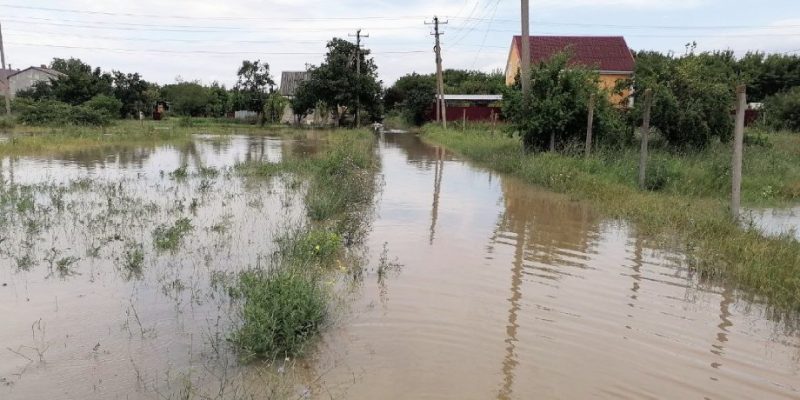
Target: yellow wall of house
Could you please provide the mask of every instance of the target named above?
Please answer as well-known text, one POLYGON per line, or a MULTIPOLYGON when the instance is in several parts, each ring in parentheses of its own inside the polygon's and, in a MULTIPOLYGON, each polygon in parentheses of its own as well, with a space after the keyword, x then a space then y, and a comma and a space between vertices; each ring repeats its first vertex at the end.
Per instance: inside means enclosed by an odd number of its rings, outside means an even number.
POLYGON ((512 45, 507 62, 506 75, 506 85, 511 86, 514 84, 516 77, 520 68, 521 60, 519 52, 516 46, 512 45))
MULTIPOLYGON (((625 74, 600 74, 600 88, 612 90, 620 80, 630 79, 631 75, 625 74)), ((630 89, 626 89, 620 94, 611 94, 610 99, 613 104, 620 105, 630 94, 630 89)))

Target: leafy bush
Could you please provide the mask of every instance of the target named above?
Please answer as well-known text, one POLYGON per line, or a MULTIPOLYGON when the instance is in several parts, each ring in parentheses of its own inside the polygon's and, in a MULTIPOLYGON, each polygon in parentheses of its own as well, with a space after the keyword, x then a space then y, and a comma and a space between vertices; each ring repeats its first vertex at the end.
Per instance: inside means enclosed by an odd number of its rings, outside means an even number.
POLYGON ((272 359, 295 356, 303 352, 309 340, 318 333, 327 313, 325 292, 315 280, 287 269, 268 272, 260 271, 252 271, 241 274, 234 292, 245 301, 241 312, 242 326, 233 334, 232 341, 241 351, 245 359, 272 359))
POLYGON ((503 112, 510 124, 511 129, 520 134, 527 149, 547 149, 551 143, 561 145, 584 140, 588 115, 588 99, 594 93, 596 101, 594 134, 597 140, 616 143, 630 141, 633 132, 627 127, 622 114, 611 105, 607 95, 604 91, 599 90, 599 77, 597 73, 584 68, 569 65, 570 53, 561 53, 531 69, 531 90, 526 100, 518 87, 508 89, 504 95, 503 112))
POLYGON ((100 94, 100 95, 95 96, 91 99, 83 104, 85 107, 105 113, 110 118, 117 118, 123 105, 121 101, 114 97, 100 94))
POLYGON ((51 100, 33 101, 22 99, 14 102, 18 113, 18 122, 31 125, 79 125, 104 126, 110 123, 110 116, 104 112, 85 106, 72 106, 66 103, 51 100))
MULTIPOLYGON (((726 52, 691 54, 680 58, 651 52, 641 52, 637 55, 635 93, 643 93, 648 87, 655 93, 651 116, 651 125, 659 129, 668 143, 674 148, 691 149, 706 148, 714 137, 726 142, 732 137, 733 123, 731 112, 734 102, 734 87, 737 80, 732 53, 726 52)), ((634 112, 636 126, 641 123, 643 101, 638 98, 634 112)))
POLYGON ((274 92, 268 96, 264 105, 263 113, 264 115, 264 121, 274 124, 280 122, 286 107, 289 103, 289 100, 278 92, 274 92))
POLYGON ((765 121, 768 126, 774 129, 784 129, 794 131, 800 131, 800 85, 786 92, 777 94, 769 97, 765 99, 763 111, 765 115, 765 121))

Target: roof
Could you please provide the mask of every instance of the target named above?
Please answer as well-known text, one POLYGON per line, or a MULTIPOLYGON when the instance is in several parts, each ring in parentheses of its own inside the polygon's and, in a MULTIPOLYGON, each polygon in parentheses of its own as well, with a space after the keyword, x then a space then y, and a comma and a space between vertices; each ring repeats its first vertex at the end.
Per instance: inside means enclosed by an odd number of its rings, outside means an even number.
POLYGON ((501 95, 479 95, 481 94, 473 95, 463 95, 445 94, 444 97, 445 100, 462 101, 498 101, 502 100, 503 96, 501 95))
POLYGON ((57 77, 63 76, 66 75, 56 70, 45 67, 40 67, 30 66, 32 67, 24 68, 26 69, 16 71, 10 75, 8 76, 11 77, 27 71, 30 70, 37 70, 44 73, 57 77))
POLYGON ((4 81, 6 77, 12 75, 17 72, 18 72, 18 70, 12 69, 4 69, 0 68, 0 82, 4 81))
MULTIPOLYGON (((596 69, 602 72, 611 72, 632 73, 636 65, 632 54, 623 36, 530 36, 531 59, 532 63, 539 63, 548 60, 558 53, 567 49, 572 52, 573 56, 570 62, 573 65, 580 65, 596 69)), ((521 51, 521 36, 514 36, 511 44, 521 51)))
POLYGON ((280 91, 281 95, 286 96, 294 96, 299 85, 303 82, 309 79, 310 75, 309 71, 283 71, 281 76, 280 91))

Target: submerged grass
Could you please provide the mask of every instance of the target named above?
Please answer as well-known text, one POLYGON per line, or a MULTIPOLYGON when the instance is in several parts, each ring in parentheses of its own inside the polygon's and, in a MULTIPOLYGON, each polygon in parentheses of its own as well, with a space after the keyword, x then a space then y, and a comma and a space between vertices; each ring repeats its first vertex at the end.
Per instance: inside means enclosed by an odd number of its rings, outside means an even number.
POLYGON ((153 232, 153 241, 155 248, 162 251, 171 250, 175 250, 179 248, 184 237, 193 230, 190 219, 185 217, 177 220, 172 225, 162 224, 155 228, 153 232))
POLYGON ((287 134, 276 127, 262 127, 218 120, 194 119, 191 125, 181 124, 179 118, 165 121, 145 121, 121 120, 109 127, 95 127, 73 126, 48 127, 30 126, 8 123, 4 129, 0 129, 0 134, 8 134, 10 139, 0 142, 0 155, 17 155, 75 151, 108 146, 143 146, 170 143, 185 143, 191 140, 192 135, 197 133, 212 134, 252 134, 279 135, 287 134))
MULTIPOLYGON (((730 157, 724 145, 719 145, 698 153, 675 156, 656 148, 649 165, 664 163, 666 171, 657 171, 667 177, 653 185, 659 192, 641 191, 636 188, 637 155, 632 151, 601 150, 589 158, 552 153, 528 154, 522 150, 518 139, 500 135, 491 135, 484 130, 448 131, 427 125, 422 132, 426 139, 440 144, 493 169, 580 199, 592 200, 607 216, 633 221, 643 233, 659 236, 677 235, 687 243, 694 267, 703 277, 727 281, 784 311, 800 311, 800 243, 791 237, 768 237, 753 227, 742 227, 730 217, 726 195, 730 157)), ((743 198, 752 206, 796 201, 798 197, 794 188, 800 178, 800 166, 797 161, 800 150, 800 137, 781 134, 768 136, 769 146, 748 146, 745 155, 743 198)))
POLYGON ((378 166, 372 135, 365 131, 331 133, 324 150, 309 157, 287 155, 281 163, 253 162, 237 165, 236 170, 241 175, 254 178, 269 178, 281 174, 291 174, 306 181, 305 203, 309 224, 302 228, 289 228, 276 237, 277 251, 269 266, 241 273, 231 289, 231 293, 241 300, 240 325, 230 338, 245 360, 260 359, 274 360, 302 355, 327 320, 331 293, 322 282, 325 275, 332 272, 329 267, 342 257, 346 247, 362 240, 368 228, 374 196, 377 190, 375 176, 378 166))

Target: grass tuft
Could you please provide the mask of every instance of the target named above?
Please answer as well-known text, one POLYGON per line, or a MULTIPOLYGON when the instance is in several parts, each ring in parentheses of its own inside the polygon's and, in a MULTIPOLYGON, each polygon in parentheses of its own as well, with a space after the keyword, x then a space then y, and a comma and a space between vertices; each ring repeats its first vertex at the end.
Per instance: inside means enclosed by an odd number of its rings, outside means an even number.
POLYGON ((316 336, 326 318, 327 312, 327 295, 319 283, 307 274, 301 274, 289 269, 283 269, 276 271, 252 271, 241 274, 235 293, 244 299, 242 310, 242 324, 232 337, 232 341, 240 350, 245 360, 260 359, 275 359, 298 356, 306 349, 310 339, 316 336))

